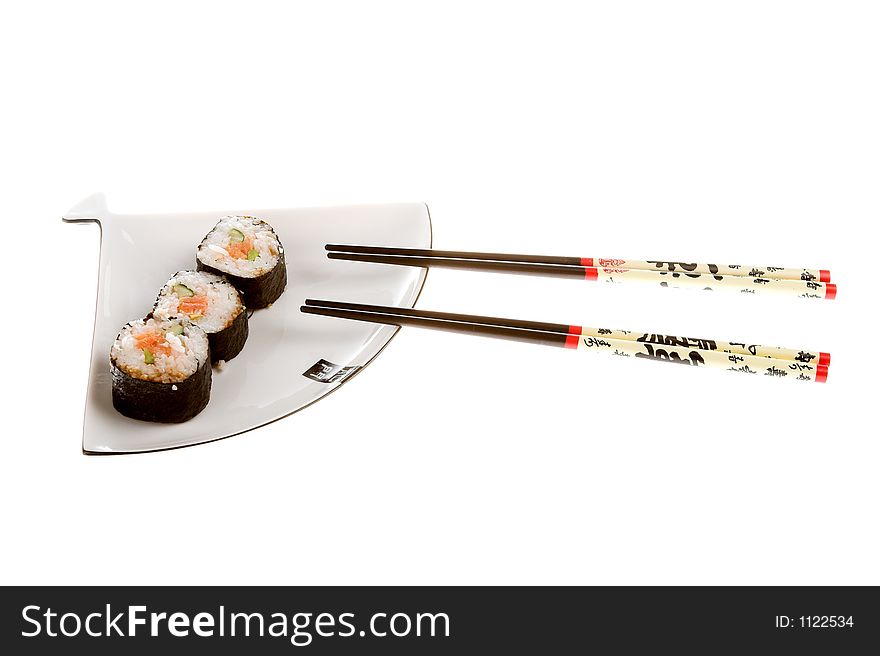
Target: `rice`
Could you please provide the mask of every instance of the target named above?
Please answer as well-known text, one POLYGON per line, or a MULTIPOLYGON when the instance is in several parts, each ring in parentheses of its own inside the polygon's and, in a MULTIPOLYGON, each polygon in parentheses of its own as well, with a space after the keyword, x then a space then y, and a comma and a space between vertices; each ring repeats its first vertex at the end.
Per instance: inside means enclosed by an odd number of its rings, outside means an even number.
POLYGON ((225 330, 244 309, 239 293, 230 283, 220 276, 208 272, 182 271, 175 274, 161 290, 152 314, 158 319, 167 319, 171 317, 186 315, 194 323, 210 334, 225 330), (183 299, 174 289, 179 285, 192 292, 193 297, 205 297, 207 301, 207 309, 202 315, 179 310, 183 299))
POLYGON ((221 219, 200 244, 197 255, 198 260, 207 265, 224 273, 245 278, 257 278, 272 270, 278 263, 283 249, 272 227, 264 221, 252 216, 228 216, 221 219))
POLYGON ((122 372, 137 379, 161 383, 181 383, 197 372, 209 357, 209 347, 207 335, 202 329, 185 318, 171 317, 162 320, 153 317, 131 322, 124 326, 111 347, 110 358, 112 364, 122 372), (145 342, 151 346, 144 348, 145 342))

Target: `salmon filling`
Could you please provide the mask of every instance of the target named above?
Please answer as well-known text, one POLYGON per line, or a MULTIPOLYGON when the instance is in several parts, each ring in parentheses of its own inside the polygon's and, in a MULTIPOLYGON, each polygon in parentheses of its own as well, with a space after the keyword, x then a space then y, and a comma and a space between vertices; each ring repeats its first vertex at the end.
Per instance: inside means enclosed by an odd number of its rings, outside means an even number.
POLYGON ((198 296, 185 297, 180 299, 178 305, 178 310, 186 315, 192 320, 200 318, 206 314, 209 302, 207 295, 196 295, 198 296))
POLYGON ((245 237, 243 241, 235 241, 231 240, 227 247, 227 251, 232 259, 246 259, 255 260, 255 252, 253 246, 253 240, 249 237, 245 237))
POLYGON ((171 354, 172 350, 166 339, 165 333, 153 332, 145 332, 135 336, 136 346, 146 353, 148 351, 153 354, 161 354, 167 356, 171 354))

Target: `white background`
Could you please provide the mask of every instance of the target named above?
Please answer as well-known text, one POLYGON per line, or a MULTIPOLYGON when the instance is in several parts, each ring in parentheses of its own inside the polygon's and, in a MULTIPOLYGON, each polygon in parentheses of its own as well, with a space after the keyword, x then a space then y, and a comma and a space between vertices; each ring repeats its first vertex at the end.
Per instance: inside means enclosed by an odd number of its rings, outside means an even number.
POLYGON ((876 300, 880 154, 880 24, 874 3, 760 2, 733 3, 340 3, 20 3, 5 6, 0 22, 2 203, 7 302, 3 311, 3 448, 0 463, 0 579, 3 583, 218 584, 466 583, 627 584, 879 584, 876 300), (429 203, 438 248, 830 267, 841 289, 837 302, 772 300, 436 270, 430 273, 419 307, 831 350, 834 358, 827 386, 799 384, 408 329, 356 380, 304 412, 234 439, 160 454, 95 458, 79 453, 100 238, 95 227, 61 225, 60 215, 93 191, 105 191, 115 211, 181 211, 405 201, 429 203))

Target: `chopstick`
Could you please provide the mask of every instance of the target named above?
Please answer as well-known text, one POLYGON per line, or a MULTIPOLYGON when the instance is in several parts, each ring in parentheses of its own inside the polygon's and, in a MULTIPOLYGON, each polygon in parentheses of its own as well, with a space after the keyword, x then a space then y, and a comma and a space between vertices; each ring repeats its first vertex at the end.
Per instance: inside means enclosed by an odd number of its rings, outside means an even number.
POLYGON ((382 306, 307 299, 301 309, 303 313, 398 326, 414 326, 438 330, 527 342, 573 349, 606 351, 617 355, 704 367, 804 381, 826 382, 828 373, 828 365, 760 356, 741 354, 671 345, 583 334, 583 327, 533 322, 382 306))
POLYGON ((715 275, 770 278, 774 279, 831 282, 830 270, 821 269, 749 266, 745 265, 723 265, 669 261, 652 261, 630 260, 615 258, 594 258, 455 251, 447 250, 330 244, 324 247, 329 251, 367 254, 398 255, 417 257, 432 257, 465 260, 475 260, 605 268, 616 268, 689 273, 707 273, 715 275))
POLYGON ((409 308, 391 307, 325 300, 319 301, 306 300, 307 305, 318 305, 328 308, 372 312, 382 312, 401 316, 420 317, 441 320, 452 318, 457 321, 485 325, 504 326, 542 332, 593 337, 600 339, 614 339, 666 346, 675 346, 704 351, 717 351, 729 354, 745 355, 830 366, 831 358, 830 353, 803 349, 796 349, 711 339, 658 334, 645 331, 617 330, 602 328, 473 315, 455 314, 409 308))
MULTIPOLYGON (((606 266, 601 268, 574 263, 575 258, 551 257, 441 251, 327 244, 328 258, 332 259, 407 266, 452 268, 457 269, 558 277, 568 277, 613 283, 626 283, 639 282, 674 288, 688 287, 709 290, 722 290, 753 294, 773 294, 814 299, 834 299, 837 291, 836 284, 809 280, 797 280, 729 274, 665 270, 630 269, 606 266), (531 261, 505 260, 506 256, 531 261), (455 254, 465 257, 449 257, 440 254, 455 254), (482 255, 502 259, 481 259, 482 255)), ((714 265, 686 265, 697 267, 701 266, 719 268, 714 265)), ((680 263, 667 263, 676 267, 680 263)), ((777 271, 792 271, 777 268, 777 271)), ((802 270, 810 275, 810 270, 802 270)))

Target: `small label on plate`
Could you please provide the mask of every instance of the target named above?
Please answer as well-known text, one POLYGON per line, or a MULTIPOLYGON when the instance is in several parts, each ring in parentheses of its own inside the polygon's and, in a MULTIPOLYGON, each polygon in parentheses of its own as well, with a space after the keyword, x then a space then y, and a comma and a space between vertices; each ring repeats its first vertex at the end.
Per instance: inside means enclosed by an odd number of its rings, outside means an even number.
POLYGON ((342 382, 351 375, 361 368, 360 366, 350 366, 344 367, 325 360, 321 359, 306 371, 302 375, 313 380, 324 383, 342 382))

